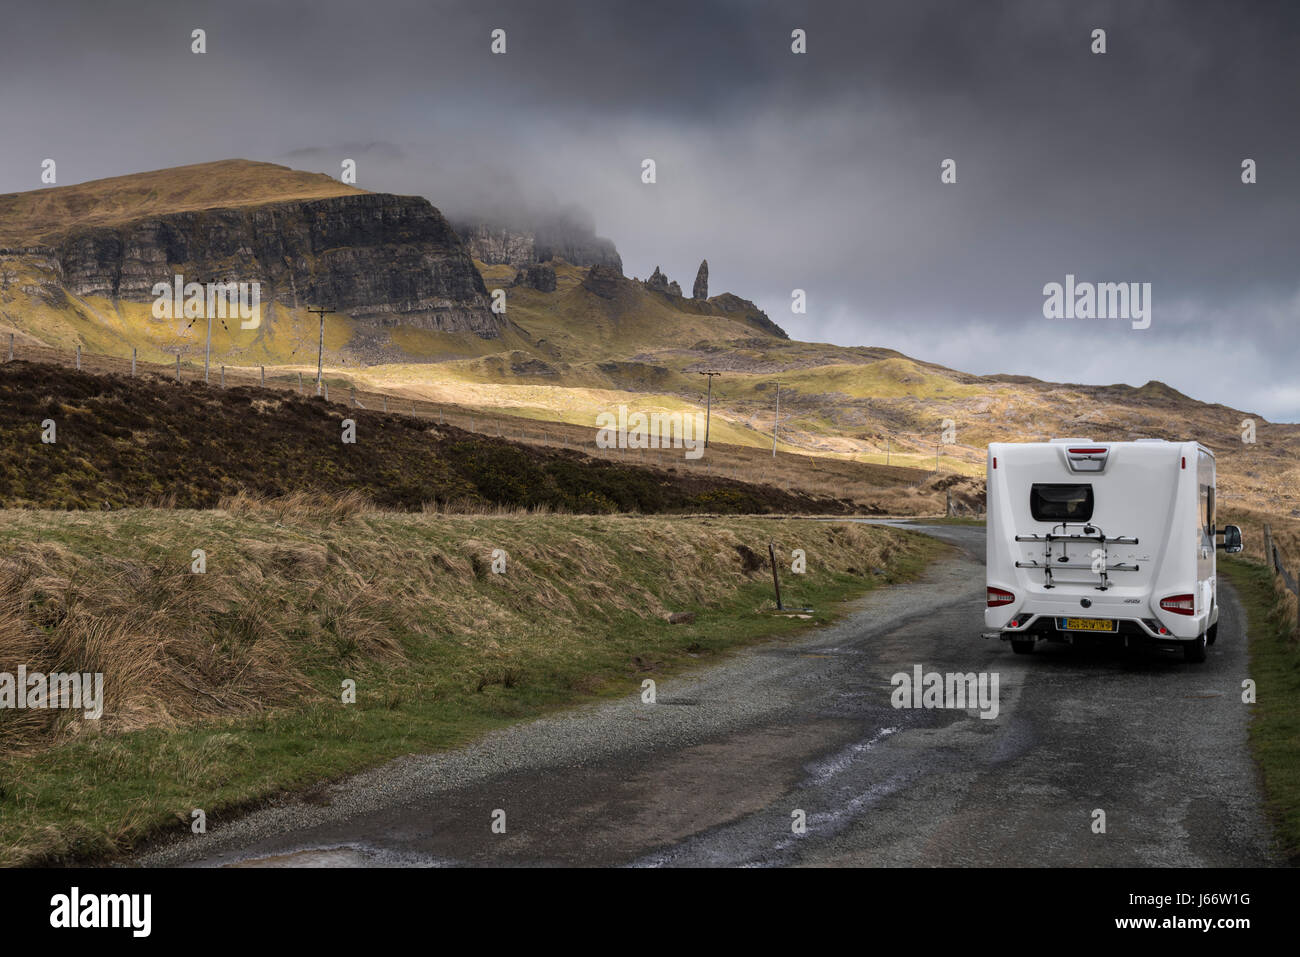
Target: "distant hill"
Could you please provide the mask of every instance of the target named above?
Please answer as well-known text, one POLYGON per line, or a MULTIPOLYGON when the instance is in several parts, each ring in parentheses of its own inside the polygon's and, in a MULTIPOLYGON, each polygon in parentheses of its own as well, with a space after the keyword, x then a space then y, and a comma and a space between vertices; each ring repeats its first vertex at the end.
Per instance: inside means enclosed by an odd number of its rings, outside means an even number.
POLYGON ((0 195, 0 246, 41 245, 76 231, 92 227, 120 226, 143 218, 183 212, 364 194, 364 190, 343 183, 323 174, 308 173, 269 163, 234 159, 107 178, 78 184, 0 195))
POLYGON ((713 436, 736 445, 770 448, 779 388, 781 417, 777 449, 979 477, 987 442, 1046 439, 1054 436, 1196 438, 1220 455, 1220 500, 1300 516, 1300 426, 1269 423, 1253 413, 1198 401, 1154 380, 1139 387, 1048 383, 1020 375, 975 376, 884 349, 795 342, 758 305, 730 292, 684 296, 680 285, 657 271, 644 281, 622 275, 615 250, 581 223, 571 223, 548 240, 540 225, 462 224, 468 243, 427 199, 361 191, 322 176, 270 164, 231 160, 0 197, 0 337, 12 331, 18 342, 122 356, 137 348, 144 360, 202 359, 207 324, 153 318, 151 284, 181 271, 200 282, 252 276, 264 282, 265 321, 253 332, 213 322, 213 362, 236 366, 268 365, 314 373, 319 327, 307 305, 331 308, 324 327, 324 364, 361 386, 586 427, 619 404, 687 412, 704 407, 707 371, 723 373, 712 381, 713 436), (1254 419, 1256 442, 1242 442, 1244 419, 1254 419))
POLYGON ((230 160, 0 197, 0 317, 20 332, 55 346, 76 343, 121 351, 136 345, 151 358, 192 349, 193 324, 153 315, 154 287, 181 275, 183 283, 259 283, 263 320, 251 334, 230 337, 229 348, 267 360, 302 347, 314 322, 306 308, 317 305, 356 323, 345 335, 355 358, 382 355, 387 328, 401 326, 498 339, 503 325, 488 308, 487 292, 464 244, 439 211, 423 198, 366 192, 325 177, 264 163, 230 160))

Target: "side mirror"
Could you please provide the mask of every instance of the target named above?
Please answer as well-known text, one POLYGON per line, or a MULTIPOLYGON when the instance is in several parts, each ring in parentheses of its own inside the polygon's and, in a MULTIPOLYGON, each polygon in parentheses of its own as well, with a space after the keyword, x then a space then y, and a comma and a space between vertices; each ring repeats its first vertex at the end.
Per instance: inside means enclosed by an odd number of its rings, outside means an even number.
POLYGON ((1240 527, 1233 525, 1227 525, 1222 528, 1221 532, 1224 540, 1219 546, 1227 553, 1239 553, 1243 551, 1243 546, 1240 527))

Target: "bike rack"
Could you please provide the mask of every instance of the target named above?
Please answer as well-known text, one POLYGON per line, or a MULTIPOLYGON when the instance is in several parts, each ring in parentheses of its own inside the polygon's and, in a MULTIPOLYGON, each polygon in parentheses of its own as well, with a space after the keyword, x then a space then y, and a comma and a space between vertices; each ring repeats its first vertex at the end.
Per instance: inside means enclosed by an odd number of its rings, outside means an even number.
MULTIPOLYGON (((1085 541, 1098 542, 1105 549, 1112 544, 1138 544, 1138 538, 1123 536, 1107 537, 1099 526, 1091 523, 1059 523, 1046 535, 1016 535, 1015 542, 1045 542, 1044 562, 1015 562, 1015 568, 1042 568, 1045 579, 1044 587, 1048 589, 1056 587, 1052 579, 1054 569, 1092 569, 1092 563, 1082 564, 1059 560, 1053 565, 1052 558, 1052 547, 1055 542, 1065 543, 1085 541), (1071 525, 1077 525, 1083 534, 1068 534, 1071 525)), ((1108 555, 1103 555, 1103 569, 1100 573, 1100 583, 1095 590, 1106 591, 1110 587, 1109 573, 1113 571, 1134 572, 1140 570, 1137 563, 1111 565, 1108 561, 1108 555)), ((1061 559, 1068 557, 1062 554, 1061 559)))

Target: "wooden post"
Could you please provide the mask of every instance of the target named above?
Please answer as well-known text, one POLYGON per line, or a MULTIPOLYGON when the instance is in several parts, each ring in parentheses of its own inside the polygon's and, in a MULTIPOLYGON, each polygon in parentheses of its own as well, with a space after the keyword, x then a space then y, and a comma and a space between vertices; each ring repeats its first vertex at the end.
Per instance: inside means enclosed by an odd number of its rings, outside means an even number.
POLYGON ((80 344, 77 344, 76 349, 76 368, 79 372, 81 369, 81 348, 80 344))
POLYGON ((328 392, 328 387, 327 383, 322 382, 321 384, 323 388, 323 397, 327 402, 329 401, 328 392))
POLYGON ((225 384, 224 365, 222 365, 220 369, 220 386, 223 390, 225 388, 225 384))
POLYGON ((180 356, 179 351, 176 356, 176 379, 178 383, 180 380, 180 356))
POLYGON ((384 396, 382 402, 383 400, 383 410, 386 414, 387 412, 387 405, 386 396, 384 396))
POLYGON ((13 361, 14 357, 14 333, 11 332, 9 338, 9 348, 8 357, 9 361, 13 361))
POLYGON ((303 393, 303 377, 301 371, 298 374, 298 391, 300 395, 303 393))
POLYGON ((1264 529, 1264 549, 1265 559, 1270 569, 1270 572, 1276 572, 1276 566, 1272 542, 1271 525, 1265 522, 1264 529))
POLYGON ((265 385, 265 369, 264 365, 260 367, 261 373, 261 385, 264 389, 265 385))
POLYGON ((775 459, 777 447, 777 438, 779 426, 779 383, 776 384, 775 407, 773 433, 773 438, 772 455, 775 459))
POLYGON ((133 346, 132 354, 131 377, 134 378, 136 373, 137 348, 133 346))
POLYGON ((779 580, 774 543, 769 543, 769 554, 771 559, 776 601, 778 610, 783 610, 783 605, 780 592, 779 580))

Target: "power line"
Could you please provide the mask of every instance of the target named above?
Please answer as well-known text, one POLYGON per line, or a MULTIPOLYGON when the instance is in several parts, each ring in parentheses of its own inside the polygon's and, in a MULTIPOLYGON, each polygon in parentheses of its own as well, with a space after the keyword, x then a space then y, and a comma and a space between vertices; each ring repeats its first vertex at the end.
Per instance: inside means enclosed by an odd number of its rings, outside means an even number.
POLYGON ((721 372, 709 370, 698 372, 708 378, 708 390, 706 402, 706 425, 705 448, 707 449, 709 445, 709 435, 711 416, 711 392, 712 378, 716 376, 721 376, 721 372))
POLYGON ((307 312, 314 314, 318 314, 320 322, 318 355, 317 395, 321 395, 323 378, 323 345, 324 317, 328 309, 317 307, 308 307, 307 312))

